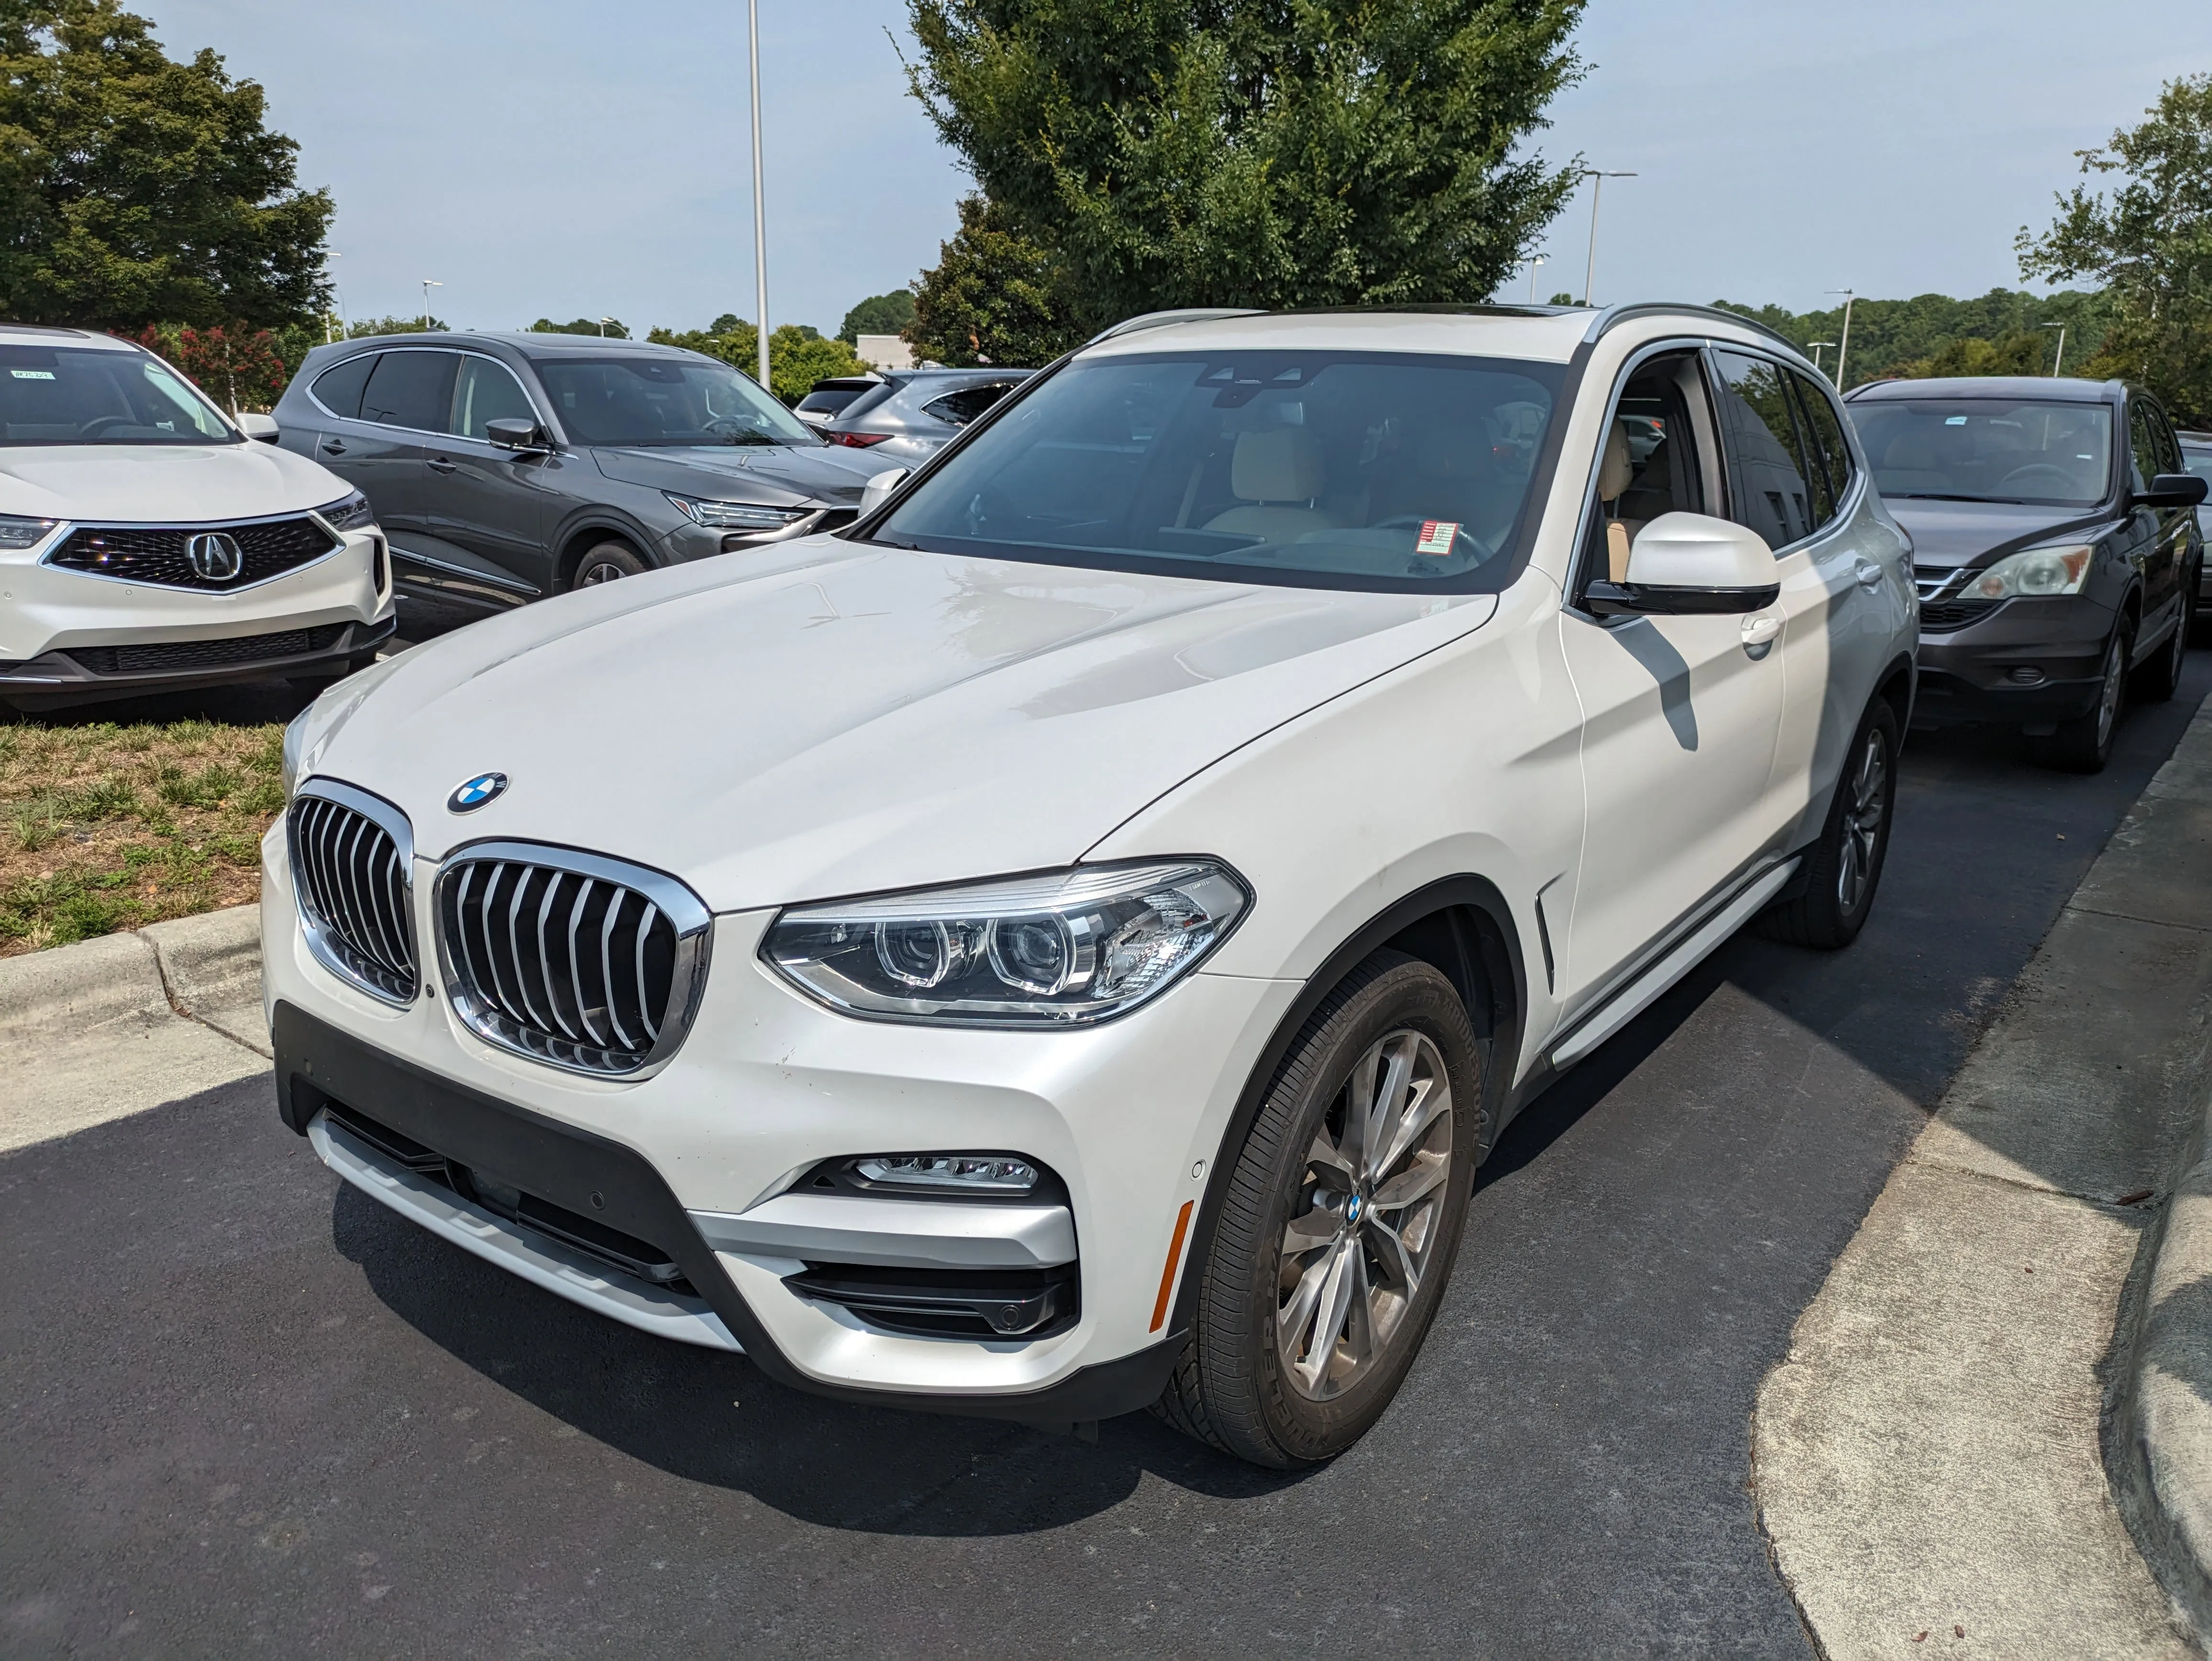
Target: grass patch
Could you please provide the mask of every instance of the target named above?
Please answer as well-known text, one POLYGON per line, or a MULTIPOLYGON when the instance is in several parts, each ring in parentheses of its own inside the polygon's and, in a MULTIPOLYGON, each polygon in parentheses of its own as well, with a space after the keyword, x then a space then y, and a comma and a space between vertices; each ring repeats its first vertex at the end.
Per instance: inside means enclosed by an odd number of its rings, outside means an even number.
POLYGON ((46 727, 27 719, 0 726, 0 957, 258 898, 258 840, 282 808, 282 727, 232 726, 204 721, 46 727))

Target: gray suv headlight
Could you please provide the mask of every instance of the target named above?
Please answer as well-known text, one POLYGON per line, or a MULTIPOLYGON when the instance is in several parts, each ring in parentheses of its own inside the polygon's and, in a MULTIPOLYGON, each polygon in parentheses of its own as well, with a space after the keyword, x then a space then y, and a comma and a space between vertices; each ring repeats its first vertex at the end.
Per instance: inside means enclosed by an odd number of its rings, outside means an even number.
POLYGON ((695 523, 714 529, 763 532, 782 529, 818 511, 811 508, 784 508, 757 504, 687 497, 671 492, 663 492, 670 502, 695 523))
POLYGON ((344 498, 317 510, 318 514, 337 531, 344 532, 369 526, 374 522, 374 514, 367 498, 358 490, 344 498))
POLYGON ((1049 873, 794 908, 778 916, 761 948, 765 960, 811 996, 843 1013, 896 1019, 993 1026, 1061 1026, 1109 1019, 1150 1000, 1196 966, 1227 934, 1251 904, 1250 890, 1233 871, 1214 860, 1188 859, 1080 867, 1049 873))

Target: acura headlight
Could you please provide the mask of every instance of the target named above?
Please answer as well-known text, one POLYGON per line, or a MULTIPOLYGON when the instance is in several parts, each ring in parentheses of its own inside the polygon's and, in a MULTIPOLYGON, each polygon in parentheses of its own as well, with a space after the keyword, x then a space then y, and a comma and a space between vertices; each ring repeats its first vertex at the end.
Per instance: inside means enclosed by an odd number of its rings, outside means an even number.
POLYGON ((750 503, 692 498, 665 491, 667 499, 692 521, 709 528, 758 532, 780 530, 817 511, 811 508, 783 508, 750 503))
POLYGON ((834 1008, 854 1014, 991 1026, 1056 1026, 1098 1021, 1121 1014, 1158 995, 1200 963, 1228 933, 1251 903, 1249 891, 1237 874, 1216 861, 1190 859, 1079 867, 1060 872, 787 910, 771 925, 762 948, 766 961, 812 996, 834 1008))
POLYGON ((1970 575, 1960 597, 1995 601, 2017 596, 2031 597, 2067 595, 2079 593, 2096 551, 2093 545, 2071 545, 2021 551, 1970 575))
POLYGON ((21 550, 34 546, 52 532, 58 521, 55 520, 0 514, 0 550, 21 550))
POLYGON ((319 515, 337 531, 343 532, 367 526, 374 522, 374 513, 365 496, 356 491, 344 498, 317 510, 319 515))

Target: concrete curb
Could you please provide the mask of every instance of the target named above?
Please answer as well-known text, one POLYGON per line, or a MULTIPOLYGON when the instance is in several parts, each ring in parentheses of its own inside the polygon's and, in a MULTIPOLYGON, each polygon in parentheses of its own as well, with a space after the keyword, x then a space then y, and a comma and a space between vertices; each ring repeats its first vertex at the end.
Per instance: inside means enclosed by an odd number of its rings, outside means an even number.
POLYGON ((246 905, 0 960, 0 1152, 63 1135, 263 1071, 272 1056, 260 1006, 259 906, 246 905))

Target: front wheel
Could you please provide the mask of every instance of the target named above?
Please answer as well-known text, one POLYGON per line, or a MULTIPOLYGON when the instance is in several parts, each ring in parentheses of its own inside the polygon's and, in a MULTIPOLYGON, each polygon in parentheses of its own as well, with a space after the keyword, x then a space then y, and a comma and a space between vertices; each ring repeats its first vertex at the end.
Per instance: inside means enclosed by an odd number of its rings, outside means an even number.
POLYGON ((1348 1449, 1386 1410, 1417 1355, 1452 1268, 1485 1129, 1482 1056, 1464 1005, 1449 981, 1430 964, 1386 950, 1364 961, 1327 998, 1301 1031, 1237 1158, 1210 1254, 1200 1273, 1193 1337, 1155 1411, 1176 1428, 1256 1464, 1279 1469, 1318 1464, 1348 1449))
POLYGON ((1808 855, 1803 889, 1795 897, 1775 905, 1760 917, 1760 932, 1785 942, 1821 949, 1838 949, 1851 943, 1869 914, 1886 860, 1894 799, 1899 736, 1896 715, 1886 699, 1877 697, 1865 714, 1853 739, 1820 837, 1808 855))
POLYGON ((581 557, 571 581, 571 587, 579 588, 598 586, 628 576, 642 574, 650 568, 634 551, 621 542, 610 540, 593 546, 581 557))
POLYGON ((2096 703, 2086 715, 2060 724, 2043 744, 2043 756, 2051 764, 2076 773, 2093 774, 2102 772, 2109 759, 2127 688, 2127 667, 2133 640, 2124 619, 2115 627, 2106 643, 2096 703))

